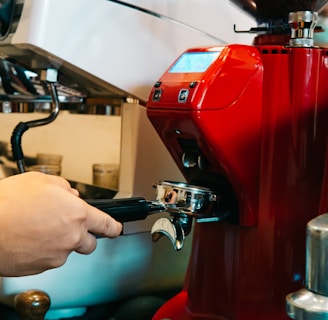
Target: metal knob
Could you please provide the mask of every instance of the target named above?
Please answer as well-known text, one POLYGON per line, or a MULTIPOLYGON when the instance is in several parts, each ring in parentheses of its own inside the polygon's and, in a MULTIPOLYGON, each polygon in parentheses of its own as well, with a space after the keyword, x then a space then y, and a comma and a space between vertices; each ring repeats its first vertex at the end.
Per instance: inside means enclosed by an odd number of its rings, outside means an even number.
POLYGON ((42 291, 36 290, 30 290, 22 292, 16 295, 14 301, 14 306, 20 320, 44 320, 46 313, 50 306, 50 298, 48 294, 42 291))
POLYGON ((314 30, 318 20, 318 13, 310 11, 298 11, 296 12, 291 12, 289 15, 289 24, 291 28, 290 46, 295 47, 313 47, 314 43, 313 34, 314 34, 314 30))

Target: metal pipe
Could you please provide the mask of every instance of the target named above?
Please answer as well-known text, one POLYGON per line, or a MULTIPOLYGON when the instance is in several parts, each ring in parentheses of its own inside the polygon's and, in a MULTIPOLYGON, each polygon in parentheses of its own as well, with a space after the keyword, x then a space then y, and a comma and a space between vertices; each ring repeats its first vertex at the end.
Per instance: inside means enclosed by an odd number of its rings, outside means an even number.
POLYGON ((11 138, 11 143, 13 156, 17 164, 18 172, 21 173, 25 172, 26 170, 24 159, 24 156, 22 148, 22 137, 24 133, 29 129, 35 127, 42 126, 50 123, 56 119, 59 113, 60 109, 60 105, 57 92, 55 83, 49 82, 47 85, 51 94, 52 99, 51 108, 51 112, 48 117, 34 120, 25 122, 20 122, 14 129, 11 138))

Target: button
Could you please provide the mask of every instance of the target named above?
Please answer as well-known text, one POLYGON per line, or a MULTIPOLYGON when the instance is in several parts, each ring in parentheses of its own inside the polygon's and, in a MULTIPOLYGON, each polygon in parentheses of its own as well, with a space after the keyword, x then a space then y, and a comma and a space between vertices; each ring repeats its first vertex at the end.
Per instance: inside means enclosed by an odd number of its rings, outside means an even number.
POLYGON ((179 91, 178 102, 183 103, 185 103, 186 102, 188 97, 189 91, 188 89, 182 89, 179 91))
POLYGON ((154 85, 155 88, 157 88, 161 86, 162 82, 161 81, 157 81, 154 85))
POLYGON ((197 81, 192 81, 191 83, 190 81, 189 88, 193 88, 197 85, 197 81))
POLYGON ((160 89, 155 89, 153 95, 152 100, 155 101, 160 101, 161 96, 162 94, 162 90, 160 89))

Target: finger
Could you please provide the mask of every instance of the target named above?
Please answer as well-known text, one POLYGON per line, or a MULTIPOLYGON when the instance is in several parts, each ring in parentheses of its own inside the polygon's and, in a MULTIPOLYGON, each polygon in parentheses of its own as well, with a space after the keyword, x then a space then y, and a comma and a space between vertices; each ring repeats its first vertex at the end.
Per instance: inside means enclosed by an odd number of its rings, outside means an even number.
POLYGON ((45 181, 49 183, 54 184, 66 190, 70 191, 72 188, 69 182, 65 179, 63 177, 54 175, 46 174, 38 172, 29 172, 25 174, 36 175, 40 175, 38 176, 44 179, 44 181, 45 181))
POLYGON ((96 237, 88 232, 87 231, 83 237, 80 242, 80 245, 74 250, 77 252, 83 254, 89 254, 93 252, 96 248, 97 244, 96 237))
POLYGON ((94 207, 85 203, 87 207, 88 212, 87 221, 86 220, 88 230, 93 233, 99 235, 111 238, 114 238, 120 235, 122 231, 122 224, 114 219, 109 215, 94 207))
POLYGON ((65 179, 63 177, 52 175, 46 175, 46 179, 47 178, 49 182, 53 183, 62 188, 68 191, 76 196, 79 196, 79 191, 76 189, 71 187, 70 183, 65 179))
POLYGON ((74 195, 79 197, 79 191, 77 189, 73 188, 72 188, 68 191, 70 192, 74 195))

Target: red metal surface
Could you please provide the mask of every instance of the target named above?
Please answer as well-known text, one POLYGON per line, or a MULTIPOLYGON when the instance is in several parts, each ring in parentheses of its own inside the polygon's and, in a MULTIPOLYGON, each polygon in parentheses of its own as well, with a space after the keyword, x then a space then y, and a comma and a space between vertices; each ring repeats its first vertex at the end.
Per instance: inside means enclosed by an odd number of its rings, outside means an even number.
MULTIPOLYGON (((200 174, 200 178, 195 178, 191 181, 191 177, 186 173, 187 180, 196 185, 200 183, 204 186, 216 189, 215 181, 204 180, 204 172, 213 177, 217 174, 226 176, 238 195, 239 206, 244 209, 240 211, 240 225, 255 225, 258 217, 258 175, 260 160, 262 79, 263 75, 261 62, 257 50, 252 46, 232 45, 223 48, 214 48, 222 51, 220 57, 213 63, 205 74, 197 73, 186 73, 178 74, 166 72, 160 80, 162 92, 161 102, 148 103, 148 115, 182 171, 185 172, 181 160, 184 151, 178 143, 181 138, 192 139, 196 141, 207 161, 207 168, 200 174), (197 86, 191 89, 186 103, 176 103, 180 88, 188 88, 191 82, 198 82, 197 86)), ((213 48, 191 50, 193 52, 212 50, 213 48)))
POLYGON ((161 79, 162 95, 160 101, 152 101, 152 92, 148 105, 148 115, 188 182, 216 189, 216 178, 224 176, 234 191, 239 214, 237 223, 224 222, 195 223, 191 257, 183 291, 163 306, 154 316, 154 320, 166 319, 177 320, 225 319, 242 320, 287 320, 285 309, 285 295, 303 287, 305 268, 305 227, 308 220, 328 209, 328 125, 328 82, 327 53, 324 49, 288 48, 281 46, 253 46, 226 46, 220 56, 202 79, 202 74, 187 74, 181 75, 165 73, 161 79), (200 175, 193 169, 182 168, 181 156, 184 151, 180 138, 195 140, 207 162, 200 175), (187 103, 175 103, 180 88, 185 88, 190 81, 198 81, 198 85, 190 92, 187 103))

